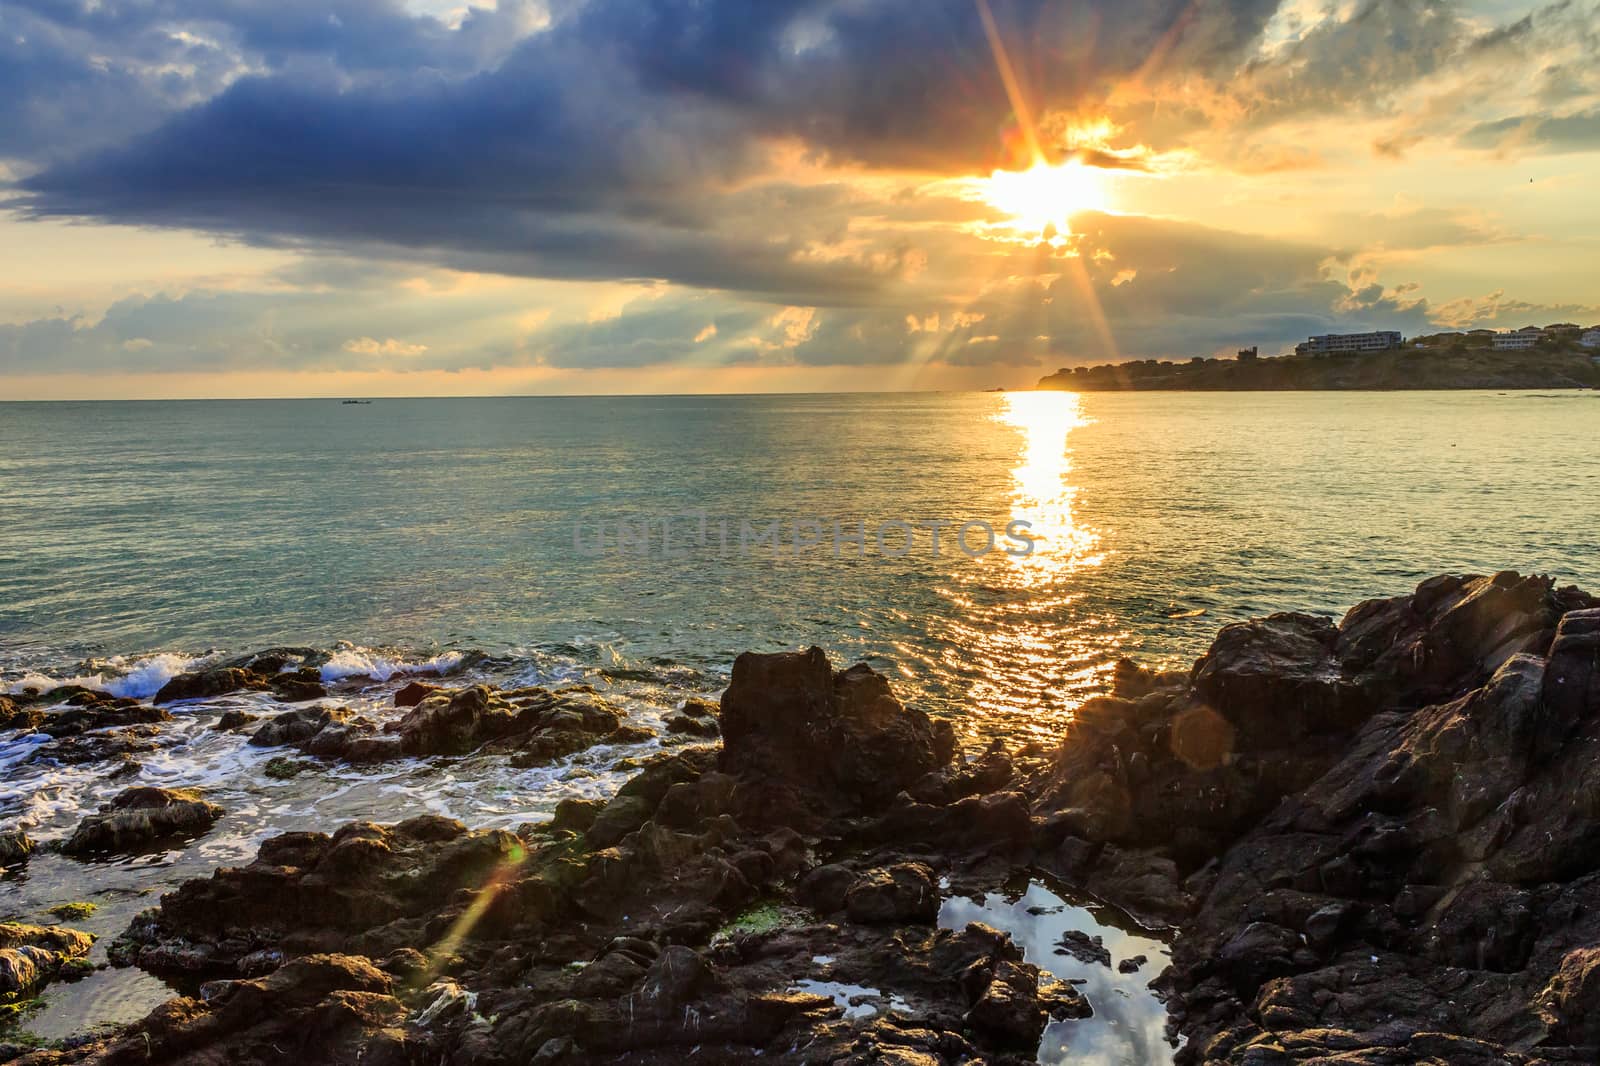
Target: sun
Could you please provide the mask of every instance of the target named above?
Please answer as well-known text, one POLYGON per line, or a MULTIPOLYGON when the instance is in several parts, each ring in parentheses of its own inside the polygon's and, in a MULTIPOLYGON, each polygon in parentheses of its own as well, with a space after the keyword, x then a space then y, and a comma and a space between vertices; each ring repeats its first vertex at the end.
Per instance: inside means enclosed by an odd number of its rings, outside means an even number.
POLYGON ((990 178, 981 182, 981 196, 989 205, 1010 216, 1012 228, 1026 233, 1044 235, 1051 231, 1063 235, 1071 232, 1070 219, 1079 213, 1108 210, 1109 198, 1104 171, 1075 160, 1053 165, 1041 161, 1024 171, 995 170, 990 178))

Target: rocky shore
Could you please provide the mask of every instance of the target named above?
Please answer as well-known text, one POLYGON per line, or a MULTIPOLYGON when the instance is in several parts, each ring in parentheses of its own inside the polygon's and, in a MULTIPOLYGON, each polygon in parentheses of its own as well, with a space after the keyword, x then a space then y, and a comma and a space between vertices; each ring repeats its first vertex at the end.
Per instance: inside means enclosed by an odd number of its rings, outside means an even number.
MULTIPOLYGON (((1226 627, 1190 672, 1159 673, 1119 663, 1114 692, 1084 705, 1057 745, 960 751, 955 730, 898 701, 887 680, 864 665, 836 670, 821 650, 739 657, 719 705, 689 700, 665 727, 683 742, 647 760, 610 799, 564 801, 549 822, 482 831, 433 815, 274 836, 253 859, 166 893, 114 941, 111 960, 166 976, 188 992, 117 1033, 18 1055, 24 1063, 423 1063, 1031 1063, 1048 1028, 1066 1040, 1115 1006, 1049 974, 1002 928, 942 920, 951 899, 979 897, 1023 873, 1044 876, 1174 936, 1170 967, 1114 954, 1092 935, 1068 933, 1057 950, 1087 965, 1153 980, 1169 1008, 1177 1063, 1518 1064, 1600 1062, 1600 601, 1545 579, 1508 574, 1433 578, 1408 595, 1360 604, 1341 621, 1289 613, 1226 627)), ((600 694, 583 688, 505 690, 461 684, 409 686, 395 696, 407 713, 385 726, 321 706, 219 724, 304 759, 341 767, 488 751, 512 764, 554 759, 637 729, 600 694)), ((311 701, 312 677, 244 665, 178 679, 151 705, 83 697, 76 708, 7 699, 0 712, 93 758, 126 759, 172 701, 246 688, 311 701), (65 719, 110 715, 90 737, 65 719)), ((86 853, 126 848, 137 838, 202 834, 219 813, 197 793, 133 787, 85 819, 71 838, 86 853)), ((68 929, 7 926, 0 947, 12 1001, 73 968, 89 941, 68 929)), ((28 863, 33 841, 0 834, 4 862, 28 863)))

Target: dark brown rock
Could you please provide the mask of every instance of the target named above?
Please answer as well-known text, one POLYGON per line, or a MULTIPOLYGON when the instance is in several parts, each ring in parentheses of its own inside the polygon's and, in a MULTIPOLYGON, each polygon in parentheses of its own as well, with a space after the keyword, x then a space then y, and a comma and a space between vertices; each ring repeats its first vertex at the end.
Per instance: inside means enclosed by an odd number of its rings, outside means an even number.
POLYGON ((394 697, 394 706, 407 708, 414 707, 427 697, 437 692, 444 691, 443 687, 413 680, 395 692, 394 697))
POLYGON ((304 744, 328 726, 347 722, 355 715, 347 708, 321 705, 313 708, 291 710, 280 713, 258 728, 249 740, 250 744, 258 746, 280 746, 304 744))
POLYGON ((90 951, 95 937, 79 931, 55 926, 44 927, 3 921, 0 925, 0 1000, 7 1002, 34 992, 57 976, 68 963, 83 959, 90 951))
POLYGON ((271 686, 275 699, 281 702, 305 702, 326 697, 328 693, 324 685, 314 678, 290 675, 271 678, 271 686))
POLYGON ((844 902, 846 911, 851 921, 870 924, 893 923, 923 923, 935 921, 941 904, 932 869, 921 863, 903 863, 886 868, 873 870, 859 877, 847 891, 844 902))
POLYGON ((0 865, 14 865, 25 861, 35 848, 35 843, 23 830, 0 830, 0 865))
POLYGON ((224 813, 221 807, 203 800, 197 790, 137 787, 123 791, 98 813, 84 817, 62 848, 65 853, 76 855, 121 852, 141 848, 166 838, 197 835, 206 831, 224 813))
POLYGON ((721 722, 724 741, 721 768, 773 797, 773 802, 808 808, 878 808, 938 766, 935 731, 924 713, 902 706, 892 693, 886 680, 862 663, 835 674, 821 648, 808 651, 767 655, 744 653, 735 661, 731 683, 721 699, 721 722))
POLYGON ((256 690, 269 688, 269 678, 250 670, 236 667, 220 667, 181 675, 167 682, 156 694, 153 701, 159 704, 201 698, 211 698, 242 690, 256 690))

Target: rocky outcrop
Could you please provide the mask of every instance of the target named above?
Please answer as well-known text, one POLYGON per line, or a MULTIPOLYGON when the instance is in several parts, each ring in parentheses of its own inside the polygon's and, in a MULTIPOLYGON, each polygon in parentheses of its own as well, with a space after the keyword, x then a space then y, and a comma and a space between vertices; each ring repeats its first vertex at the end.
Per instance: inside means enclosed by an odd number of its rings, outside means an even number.
MULTIPOLYGON (((740 656, 720 710, 721 745, 681 746, 647 760, 613 798, 563 803, 548 824, 481 833, 435 817, 269 839, 253 863, 186 884, 133 924, 112 955, 156 971, 220 978, 88 1054, 108 1061, 247 1060, 267 1045, 313 1062, 673 1062, 1022 1063, 1034 1060, 1045 1026, 1092 1010, 1078 990, 1045 979, 1006 935, 981 925, 936 928, 946 896, 991 892, 1023 870, 1042 867, 1090 895, 1179 930, 1172 965, 1160 978, 1186 1064, 1546 1064, 1600 1061, 1600 603, 1545 580, 1506 575, 1433 579, 1408 596, 1360 604, 1342 622, 1290 613, 1226 627, 1192 670, 1178 675, 1118 665, 1112 693, 1086 703, 1053 754, 999 745, 952 760, 953 734, 897 700, 885 679, 862 666, 836 672, 820 651, 740 656)), ((381 742, 403 752, 538 752, 541 739, 627 728, 595 692, 470 688, 422 692, 402 722, 345 743, 381 742)), ((1070 933, 1053 946, 1114 979, 1106 943, 1070 933)), ((361 723, 331 715, 295 745, 361 723)))
POLYGON ((735 660, 731 681, 722 698, 720 719, 723 738, 722 771, 745 779, 751 794, 762 792, 772 820, 794 824, 802 811, 833 812, 844 809, 879 808, 950 759, 954 737, 936 729, 923 712, 903 706, 894 696, 884 678, 863 664, 835 673, 821 648, 802 652, 771 654, 744 653, 735 660))
POLYGON ((441 686, 415 681, 411 681, 395 692, 393 700, 396 707, 405 708, 414 707, 429 695, 444 690, 441 686))
POLYGON ((95 938, 87 933, 55 926, 44 927, 3 921, 0 925, 0 1004, 8 1004, 24 996, 37 992, 40 987, 61 975, 64 969, 81 962, 88 955, 95 938))
POLYGON ((844 904, 849 919, 855 922, 872 924, 891 923, 902 924, 915 922, 930 923, 936 919, 941 901, 931 868, 921 863, 903 863, 870 871, 860 876, 845 893, 844 904))
POLYGON ((158 704, 215 697, 243 690, 264 690, 271 687, 270 679, 266 675, 238 666, 223 666, 180 675, 167 682, 155 695, 154 702, 158 704))
POLYGON ((145 704, 130 698, 118 698, 99 691, 76 689, 65 706, 49 710, 37 707, 15 708, 0 720, 0 728, 17 728, 44 734, 56 739, 78 737, 92 730, 102 730, 117 727, 150 725, 170 721, 172 716, 163 709, 145 704))
POLYGON ((501 691, 482 684, 456 690, 420 685, 402 690, 396 702, 412 707, 403 718, 382 726, 346 708, 325 705, 282 712, 258 728, 249 742, 260 746, 293 746, 309 755, 358 763, 372 763, 408 756, 462 755, 477 751, 506 753, 513 767, 541 765, 609 739, 636 740, 616 709, 590 687, 582 686, 553 690, 538 687, 501 691))
MULTIPOLYGON (((113 947, 113 958, 162 972, 213 978, 175 1024, 159 1010, 125 1041, 148 1030, 156 1062, 184 1046, 236 1058, 258 1044, 238 1023, 248 1002, 263 1027, 276 1003, 255 986, 271 983, 294 1004, 325 1003, 334 994, 291 969, 330 955, 362 958, 395 980, 388 1004, 352 1023, 363 1033, 327 1051, 275 1026, 302 1058, 329 1063, 359 1045, 363 1061, 460 1062, 710 1061, 854 1061, 871 1048, 882 1062, 1029 1061, 1049 1020, 1085 1016, 1091 1008, 1073 988, 1043 979, 1006 935, 980 925, 935 929, 944 879, 988 868, 994 847, 978 803, 1028 815, 1018 794, 992 791, 1012 778, 1013 758, 997 748, 957 769, 941 765, 943 742, 927 720, 897 703, 883 680, 861 668, 836 674, 823 658, 820 670, 757 669, 760 700, 735 694, 734 758, 714 747, 682 747, 650 759, 608 802, 564 802, 551 823, 519 832, 476 832, 429 817, 386 827, 357 823, 332 834, 292 834, 264 842, 255 861, 170 892, 113 947), (820 737, 800 752, 787 751, 809 722, 835 738, 859 738, 888 761, 884 776, 925 796, 900 800, 866 775, 860 755, 824 750, 820 737), (768 775, 778 769, 788 790, 825 780, 850 786, 822 803, 795 808, 808 833, 775 822, 768 775), (947 837, 927 844, 884 838, 882 820, 908 805, 937 813, 947 837), (877 1006, 861 1009, 803 989, 812 980, 875 991, 877 1006), (796 707, 795 680, 827 691, 828 702, 807 719, 765 711, 796 707)), ((410 733, 423 747, 521 744, 520 722, 581 721, 587 697, 458 692, 424 694, 410 733)))
POLYGON ((9 866, 23 863, 35 849, 37 845, 26 832, 16 829, 0 831, 0 866, 9 866))
POLYGON ((1338 625, 1288 614, 1226 628, 1184 682, 1086 705, 1038 790, 1041 842, 1055 851, 1048 863, 1079 886, 1182 929, 1166 982, 1176 1023, 1188 1040, 1179 1060, 1196 1063, 1384 1062, 1519 1063, 1591 1061, 1600 1049, 1579 1016, 1592 993, 1590 949, 1600 941, 1600 614, 1591 598, 1543 579, 1500 575, 1433 578, 1407 597, 1361 603, 1338 625))
POLYGON ((123 791, 97 813, 84 817, 62 847, 64 853, 81 856, 134 851, 173 837, 191 837, 205 832, 224 813, 221 807, 203 800, 197 790, 136 787, 123 791))
POLYGON ((218 869, 210 879, 187 882, 138 919, 113 948, 114 956, 158 972, 245 976, 296 955, 323 952, 356 952, 380 957, 394 949, 436 941, 466 907, 456 896, 462 889, 478 886, 502 864, 510 863, 521 849, 517 839, 505 831, 471 833, 458 822, 424 815, 391 827, 355 822, 333 834, 291 833, 267 840, 251 865, 218 869))
POLYGON ((66 1050, 37 1052, 20 1061, 34 1064, 78 1062, 103 1064, 220 1061, 254 1063, 291 1061, 398 1066, 421 1062, 422 1048, 404 1026, 407 1009, 393 994, 396 982, 364 958, 325 954, 299 958, 258 979, 222 982, 206 986, 199 998, 173 998, 113 1039, 66 1050), (227 1049, 223 1059, 215 1059, 216 1049, 227 1049))

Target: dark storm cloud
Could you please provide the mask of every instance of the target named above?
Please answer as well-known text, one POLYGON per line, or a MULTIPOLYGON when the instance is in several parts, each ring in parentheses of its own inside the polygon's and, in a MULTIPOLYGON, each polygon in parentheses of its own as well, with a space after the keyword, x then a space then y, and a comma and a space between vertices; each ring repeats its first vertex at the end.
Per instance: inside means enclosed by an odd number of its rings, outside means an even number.
POLYGON ((433 18, 410 14, 394 0, 103 0, 0 0, 0 158, 26 169, 123 140, 213 96, 243 74, 268 70, 287 77, 332 76, 346 83, 467 74, 498 62, 543 12, 528 0, 505 0, 494 11, 471 10, 454 30, 433 18))
MULTIPOLYGON (((973 0, 657 0, 595 0, 568 7, 552 28, 524 39, 490 68, 476 69, 482 51, 454 44, 478 15, 455 32, 380 0, 338 4, 232 2, 193 7, 173 0, 156 7, 169 27, 191 23, 261 68, 125 144, 54 164, 23 180, 13 206, 32 217, 67 217, 206 230, 261 244, 336 246, 356 254, 421 256, 442 264, 542 277, 643 277, 762 293, 787 301, 837 298, 876 279, 849 259, 818 260, 766 232, 770 221, 729 219, 721 192, 764 165, 763 138, 796 137, 821 156, 884 166, 922 165, 959 173, 998 162, 1009 107, 973 0)), ((1167 65, 1207 72, 1234 63, 1256 38, 1277 0, 1151 0, 1066 4, 1044 0, 993 0, 996 16, 1037 107, 1067 106, 1158 56, 1167 65)), ((58 18, 62 34, 109 35, 157 23, 150 7, 110 3, 74 19, 58 18)), ((51 79, 29 75, 37 97, 51 79)))

